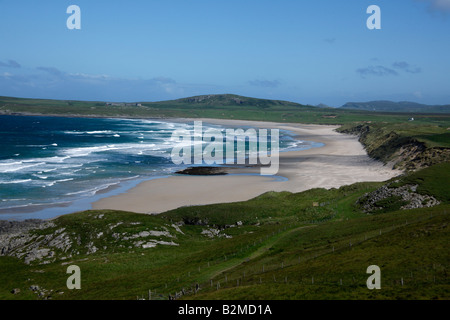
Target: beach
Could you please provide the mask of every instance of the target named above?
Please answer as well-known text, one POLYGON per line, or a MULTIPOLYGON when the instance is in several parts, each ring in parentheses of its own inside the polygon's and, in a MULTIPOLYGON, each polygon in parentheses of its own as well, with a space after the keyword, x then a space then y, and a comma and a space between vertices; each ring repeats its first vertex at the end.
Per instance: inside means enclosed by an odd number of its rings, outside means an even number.
MULTIPOLYGON (((269 191, 280 191, 299 192, 314 188, 336 188, 358 182, 379 181, 385 181, 402 173, 382 163, 374 160, 369 157, 356 136, 342 134, 335 131, 338 126, 264 122, 236 120, 196 119, 194 120, 234 128, 253 127, 259 129, 274 129, 287 130, 295 134, 297 139, 322 143, 322 147, 296 151, 281 152, 279 159, 279 170, 276 177, 272 176, 259 176, 259 167, 252 167, 229 170, 230 175, 205 176, 177 175, 162 179, 155 179, 143 182, 126 192, 110 197, 104 198, 92 204, 92 209, 108 209, 128 211, 150 214, 156 214, 184 206, 188 206, 235 202, 248 200, 269 191)), ((178 119, 174 121, 183 121, 192 123, 194 119, 178 119)))

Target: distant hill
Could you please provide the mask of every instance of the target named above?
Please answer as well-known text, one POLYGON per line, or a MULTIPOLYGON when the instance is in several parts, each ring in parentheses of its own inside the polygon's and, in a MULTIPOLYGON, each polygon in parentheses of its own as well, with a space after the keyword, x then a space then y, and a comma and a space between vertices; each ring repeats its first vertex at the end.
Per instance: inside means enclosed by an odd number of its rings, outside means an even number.
POLYGON ((326 104, 321 103, 319 104, 315 107, 322 108, 335 108, 333 107, 332 107, 326 104))
POLYGON ((205 106, 212 106, 216 107, 227 106, 250 106, 262 108, 266 107, 283 106, 295 107, 299 107, 304 106, 297 103, 285 101, 277 100, 262 99, 247 97, 231 94, 212 94, 210 95, 202 95, 190 97, 167 101, 147 103, 144 104, 148 105, 157 104, 157 105, 166 104, 190 105, 205 106))
POLYGON ((386 101, 372 101, 370 102, 349 102, 340 107, 342 109, 348 109, 369 111, 386 112, 394 112, 417 113, 450 113, 450 105, 428 105, 405 101, 400 102, 386 101))

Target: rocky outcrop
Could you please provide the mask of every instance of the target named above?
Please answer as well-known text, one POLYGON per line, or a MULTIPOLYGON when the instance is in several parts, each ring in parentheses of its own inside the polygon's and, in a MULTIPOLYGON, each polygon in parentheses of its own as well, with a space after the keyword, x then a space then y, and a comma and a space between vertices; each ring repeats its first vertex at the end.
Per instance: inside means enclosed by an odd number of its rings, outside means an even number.
POLYGON ((432 207, 441 203, 438 200, 431 196, 417 193, 417 189, 418 185, 406 185, 399 187, 390 187, 391 184, 387 184, 372 192, 366 194, 357 201, 357 205, 361 207, 364 212, 369 213, 375 213, 384 209, 386 209, 386 205, 391 205, 394 209, 396 203, 400 209, 410 209, 428 207, 432 207))
POLYGON ((35 219, 26 219, 28 220, 20 221, 12 221, 0 220, 0 236, 2 235, 15 233, 19 233, 33 229, 45 228, 48 227, 49 223, 43 220, 35 219))
POLYGON ((201 234, 206 236, 210 238, 232 238, 232 236, 231 236, 221 232, 225 230, 226 229, 221 229, 210 227, 212 228, 203 229, 201 233, 201 234))
POLYGON ((38 259, 43 265, 55 261, 55 250, 66 252, 71 248, 72 242, 69 236, 64 232, 64 228, 59 229, 50 234, 44 235, 39 235, 33 231, 51 228, 55 228, 55 224, 51 222, 35 220, 33 221, 15 222, 7 221, 3 222, 2 234, 0 236, 0 255, 7 256, 14 256, 23 260, 27 265, 38 259))
POLYGON ((201 166, 197 167, 192 167, 182 170, 176 172, 177 174, 192 175, 226 175, 227 173, 228 172, 224 169, 226 168, 218 167, 210 167, 201 166))
POLYGON ((54 227, 54 223, 41 220, 27 220, 23 221, 0 221, 0 255, 4 256, 6 255, 10 255, 18 257, 24 257, 26 264, 36 259, 41 259, 51 254, 50 250, 39 249, 39 241, 49 240, 48 238, 40 239, 38 241, 38 236, 30 233, 30 231, 44 229, 54 227), (26 247, 26 251, 20 250, 26 247))
MULTIPOLYGON (((37 220, 20 222, 10 221, 0 221, 0 256, 12 256, 22 260, 27 264, 47 264, 68 259, 80 255, 90 255, 109 250, 113 252, 117 249, 122 250, 137 248, 152 248, 160 245, 179 246, 174 240, 177 233, 184 234, 180 227, 184 224, 161 226, 157 229, 143 229, 140 222, 124 222, 106 223, 102 227, 95 224, 84 223, 81 229, 75 229, 71 226, 59 227, 57 221, 53 222, 37 220), (122 231, 118 230, 119 226, 123 227, 122 231)), ((103 219, 102 215, 91 217, 95 219, 103 219)))

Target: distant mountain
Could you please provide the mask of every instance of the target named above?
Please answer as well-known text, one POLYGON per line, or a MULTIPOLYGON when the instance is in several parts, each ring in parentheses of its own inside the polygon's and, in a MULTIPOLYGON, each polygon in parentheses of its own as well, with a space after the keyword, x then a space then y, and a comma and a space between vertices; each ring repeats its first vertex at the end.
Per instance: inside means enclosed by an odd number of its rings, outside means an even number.
POLYGON ((405 101, 401 102, 385 101, 372 101, 370 102, 349 102, 340 107, 342 109, 348 109, 369 111, 386 112, 393 112, 416 113, 450 113, 450 105, 428 105, 405 101))
POLYGON ((322 108, 335 108, 328 105, 321 103, 319 104, 315 107, 322 108))

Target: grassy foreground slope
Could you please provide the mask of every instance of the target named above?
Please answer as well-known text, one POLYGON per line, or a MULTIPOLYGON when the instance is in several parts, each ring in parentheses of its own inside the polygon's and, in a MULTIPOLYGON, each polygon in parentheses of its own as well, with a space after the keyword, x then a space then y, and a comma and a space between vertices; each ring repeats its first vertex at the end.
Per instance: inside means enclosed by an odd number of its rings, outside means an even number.
POLYGON ((363 213, 356 202, 362 196, 379 188, 383 183, 360 183, 331 190, 315 189, 296 194, 270 192, 245 202, 181 208, 157 216, 111 211, 89 211, 63 216, 53 221, 53 225, 45 229, 32 231, 36 237, 22 248, 25 252, 38 243, 54 253, 25 265, 24 259, 13 255, 0 258, 0 299, 125 299, 148 298, 151 289, 151 299, 168 299, 169 295, 181 299, 449 299, 449 221, 450 205, 448 197, 450 185, 438 183, 449 179, 450 163, 444 163, 393 180, 396 186, 418 184, 417 191, 434 195, 442 204, 434 207, 401 210, 369 215, 363 213), (66 268, 73 263, 81 268, 81 290, 68 290, 66 268), (374 264, 381 268, 381 290, 368 290, 366 268, 374 264), (61 250, 51 246, 52 240, 62 234, 69 239, 61 250), (10 292, 14 289, 21 289, 16 295, 10 292))

